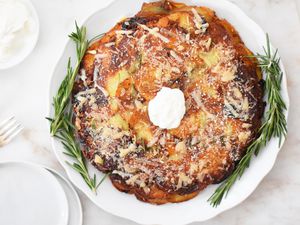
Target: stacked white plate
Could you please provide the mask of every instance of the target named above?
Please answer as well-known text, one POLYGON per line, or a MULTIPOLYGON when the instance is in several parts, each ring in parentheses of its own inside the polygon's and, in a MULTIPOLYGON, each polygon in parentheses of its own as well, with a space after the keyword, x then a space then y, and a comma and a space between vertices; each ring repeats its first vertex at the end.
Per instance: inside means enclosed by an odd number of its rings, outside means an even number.
POLYGON ((62 175, 51 169, 40 165, 26 162, 0 162, 0 212, 1 224, 19 225, 22 224, 65 225, 82 225, 82 209, 79 197, 69 181, 65 179, 62 175))

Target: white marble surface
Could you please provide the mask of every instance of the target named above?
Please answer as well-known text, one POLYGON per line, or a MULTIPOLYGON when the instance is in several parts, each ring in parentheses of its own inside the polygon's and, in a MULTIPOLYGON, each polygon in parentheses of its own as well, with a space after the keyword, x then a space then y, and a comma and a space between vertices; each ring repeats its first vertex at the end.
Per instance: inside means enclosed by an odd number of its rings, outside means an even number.
MULTIPOLYGON (((300 220, 300 136, 299 132, 300 122, 300 87, 300 0, 231 0, 236 4, 268 32, 274 45, 279 48, 281 56, 287 71, 289 91, 291 102, 289 121, 289 134, 286 142, 278 157, 277 161, 274 167, 250 197, 238 206, 204 223, 193 223, 210 225, 221 224, 270 224, 275 225, 298 224, 300 220)), ((0 149, 0 160, 13 160, 20 159, 45 164, 63 173, 65 173, 55 157, 51 148, 47 124, 45 118, 47 114, 48 84, 53 70, 67 40, 67 36, 73 29, 75 19, 80 22, 94 11, 107 5, 112 0, 32 0, 38 12, 40 20, 40 38, 34 52, 21 64, 11 69, 0 72, 0 121, 10 115, 15 115, 25 128, 24 132, 10 144, 0 149)), ((132 225, 136 223, 111 215, 98 208, 79 191, 84 212, 84 225, 115 225, 119 224, 132 225)), ((0 192, 1 190, 1 177, 0 179, 0 192)))

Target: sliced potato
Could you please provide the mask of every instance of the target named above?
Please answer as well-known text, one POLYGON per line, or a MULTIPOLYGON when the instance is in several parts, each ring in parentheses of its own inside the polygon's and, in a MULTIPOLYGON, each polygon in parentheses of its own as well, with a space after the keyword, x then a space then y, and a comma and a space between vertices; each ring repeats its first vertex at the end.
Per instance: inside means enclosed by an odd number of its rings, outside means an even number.
POLYGON ((117 89, 120 83, 121 83, 126 79, 130 77, 130 75, 127 70, 123 69, 119 71, 113 76, 108 78, 106 86, 106 89, 111 97, 114 97, 116 94, 117 89))
POLYGON ((211 67, 215 65, 219 62, 220 58, 218 51, 215 49, 210 50, 212 51, 206 52, 200 52, 199 56, 204 60, 205 64, 209 67, 211 67))
POLYGON ((146 13, 144 12, 155 13, 168 13, 166 12, 168 11, 163 8, 157 5, 145 4, 143 8, 143 12, 146 13))
POLYGON ((171 21, 175 21, 179 23, 179 26, 188 31, 195 29, 193 28, 193 24, 188 13, 180 12, 177 13, 174 13, 172 14, 168 17, 171 21))
POLYGON ((137 123, 134 128, 137 134, 137 138, 140 139, 144 140, 148 142, 152 140, 153 136, 151 130, 149 129, 149 125, 145 123, 142 121, 141 121, 137 123))
POLYGON ((109 123, 111 125, 114 127, 116 127, 124 130, 128 130, 129 127, 127 122, 122 118, 120 114, 116 114, 110 118, 109 123))

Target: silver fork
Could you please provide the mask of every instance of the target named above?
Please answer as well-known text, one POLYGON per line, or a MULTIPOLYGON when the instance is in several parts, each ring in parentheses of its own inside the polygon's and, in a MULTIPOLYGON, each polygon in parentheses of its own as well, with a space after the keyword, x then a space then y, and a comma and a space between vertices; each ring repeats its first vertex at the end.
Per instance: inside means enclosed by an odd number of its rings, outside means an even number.
POLYGON ((0 147, 4 146, 5 145, 10 142, 13 138, 21 132, 23 128, 20 123, 19 123, 16 121, 14 116, 5 120, 1 123, 0 124, 0 147))

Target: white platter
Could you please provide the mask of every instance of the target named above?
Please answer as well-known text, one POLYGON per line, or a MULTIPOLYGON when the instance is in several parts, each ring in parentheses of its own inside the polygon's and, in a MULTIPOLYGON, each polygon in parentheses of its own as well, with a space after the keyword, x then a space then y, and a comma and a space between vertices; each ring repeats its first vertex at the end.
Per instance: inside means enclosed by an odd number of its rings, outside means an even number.
MULTIPOLYGON (((205 221, 239 204, 248 197, 271 169, 275 162, 279 149, 277 139, 272 139, 262 151, 260 155, 253 160, 250 167, 239 181, 232 188, 226 199, 224 199, 219 207, 215 208, 211 207, 207 201, 218 185, 212 185, 199 194, 196 198, 179 204, 167 204, 160 206, 151 205, 136 200, 134 196, 122 193, 116 190, 107 178, 99 188, 97 196, 91 192, 79 174, 69 167, 64 160, 70 160, 67 156, 63 154, 63 146, 56 140, 52 139, 52 143, 54 151, 58 159, 66 171, 71 181, 93 201, 98 206, 104 210, 118 216, 126 218, 142 224, 181 225, 197 221, 205 221)), ((265 45, 266 37, 265 33, 260 27, 235 5, 225 0, 179 0, 182 2, 192 5, 200 5, 207 6, 215 10, 219 17, 227 19, 238 31, 246 45, 254 52, 262 52, 262 46, 265 45)), ((89 39, 101 33, 105 32, 115 25, 121 18, 132 16, 140 10, 142 4, 146 0, 116 0, 106 8, 95 13, 88 18, 83 24, 87 29, 87 34, 89 39)), ((49 94, 49 117, 53 116, 52 99, 65 75, 68 57, 76 58, 75 49, 74 45, 69 41, 66 46, 64 51, 56 66, 51 81, 49 94)), ((282 95, 288 107, 289 104, 285 74, 284 72, 282 83, 282 95)), ((100 180, 102 174, 89 165, 90 173, 97 173, 100 180)), ((282 70, 284 71, 283 65, 281 65, 282 70)))
POLYGON ((20 162, 0 162, 0 216, 1 224, 19 225, 22 224, 64 225, 68 225, 68 215, 69 209, 67 199, 64 191, 53 175, 42 167, 30 163, 20 162))

